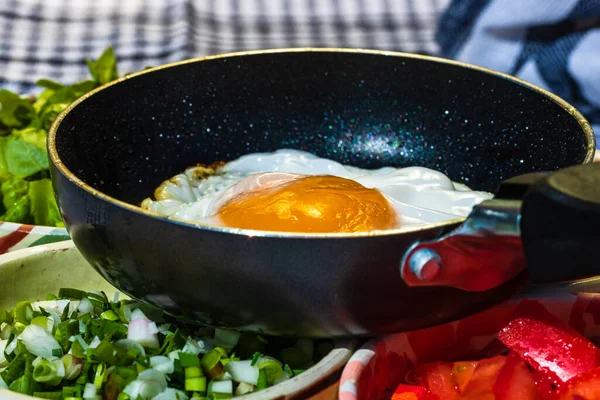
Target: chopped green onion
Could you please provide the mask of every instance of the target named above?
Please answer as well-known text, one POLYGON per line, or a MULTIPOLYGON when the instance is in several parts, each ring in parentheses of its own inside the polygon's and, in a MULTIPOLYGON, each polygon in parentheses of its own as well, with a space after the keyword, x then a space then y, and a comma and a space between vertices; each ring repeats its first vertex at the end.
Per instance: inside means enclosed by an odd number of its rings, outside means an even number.
POLYGON ((256 386, 258 390, 262 390, 268 387, 266 373, 264 369, 260 369, 257 381, 257 385, 256 386))
POLYGON ((197 355, 186 353, 180 353, 179 355, 179 359, 182 367, 184 368, 191 367, 199 367, 200 365, 200 360, 197 355))
POLYGON ((9 324, 12 323, 12 318, 9 312, 4 309, 0 308, 0 324, 5 323, 9 324))
POLYGON ((79 358, 71 354, 65 354, 61 360, 63 364, 65 370, 65 374, 64 379, 68 380, 72 380, 78 377, 82 371, 83 367, 83 361, 79 358))
POLYGON ((69 288, 61 288, 58 293, 58 297, 61 298, 80 300, 85 297, 86 297, 87 293, 83 291, 77 289, 69 288))
POLYGON ((33 370, 33 378, 36 382, 45 383, 52 386, 57 386, 62 380, 65 374, 65 370, 61 360, 59 363, 54 363, 45 359, 41 359, 38 363, 33 370))
POLYGON ((251 364, 252 366, 256 365, 256 364, 258 360, 262 355, 260 352, 255 352, 253 356, 252 355, 251 364))
POLYGON ((63 395, 62 391, 56 391, 54 392, 33 392, 33 396, 37 398, 50 399, 61 400, 63 399, 63 395))
POLYGON ((95 350, 94 355, 94 359, 98 360, 98 361, 107 363, 111 365, 116 365, 119 361, 118 356, 118 351, 109 339, 105 338, 101 342, 95 350))
POLYGON ((62 394, 65 399, 70 398, 74 398, 81 399, 82 397, 82 387, 80 386, 64 386, 62 389, 62 394))
POLYGON ((85 297, 89 300, 94 307, 100 308, 104 309, 109 302, 108 303, 108 299, 106 296, 103 292, 97 293, 92 292, 88 292, 85 297))
POLYGON ((185 373, 185 390, 188 391, 201 392, 205 392, 207 387, 207 380, 202 371, 200 367, 195 366, 191 366, 184 369, 185 373))
POLYGON ((262 357, 257 364, 259 371, 264 371, 266 376, 268 386, 273 385, 274 381, 278 379, 283 372, 282 364, 274 358, 266 357, 262 357))
POLYGON ((32 378, 28 375, 23 375, 17 379, 12 382, 9 386, 9 390, 24 394, 32 394, 34 391, 34 383, 32 378))
POLYGON ((120 319, 118 315, 112 310, 109 310, 105 311, 100 314, 100 318, 103 319, 113 321, 117 321, 120 319))
POLYGON ((220 377, 224 372, 222 364, 220 362, 220 358, 222 357, 222 353, 216 348, 211 350, 206 354, 202 357, 201 364, 204 371, 207 376, 211 379, 216 379, 220 377))
POLYGON ((27 301, 23 301, 18 303, 15 308, 14 313, 14 319, 19 322, 25 325, 29 324, 33 317, 33 309, 31 303, 27 301))
POLYGON ((104 363, 100 363, 97 367, 93 383, 97 388, 101 388, 104 381, 106 367, 104 363))

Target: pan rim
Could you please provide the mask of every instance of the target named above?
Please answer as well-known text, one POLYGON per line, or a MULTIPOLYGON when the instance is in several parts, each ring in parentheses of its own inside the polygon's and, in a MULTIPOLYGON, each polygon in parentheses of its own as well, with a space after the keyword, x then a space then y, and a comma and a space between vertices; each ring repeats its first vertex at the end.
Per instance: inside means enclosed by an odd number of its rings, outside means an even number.
POLYGON ((136 214, 166 222, 203 230, 253 237, 267 237, 309 239, 337 238, 344 239, 362 237, 385 236, 447 228, 462 222, 467 218, 461 217, 442 222, 425 224, 412 227, 349 233, 314 233, 265 231, 224 227, 187 221, 168 217, 163 215, 117 199, 102 192, 87 184, 65 166, 60 157, 56 148, 56 136, 58 128, 66 116, 80 104, 96 94, 116 84, 153 72, 178 66, 217 59, 266 54, 323 52, 324 53, 344 53, 378 55, 421 60, 457 66, 478 71, 507 80, 525 87, 545 97, 561 107, 575 119, 583 132, 587 143, 586 156, 582 164, 592 163, 595 152, 595 136, 590 124, 577 109, 560 97, 538 86, 511 75, 490 69, 459 61, 447 59, 440 57, 393 51, 356 48, 337 48, 299 47, 232 52, 188 59, 158 66, 127 75, 105 84, 83 95, 68 106, 53 122, 48 133, 47 141, 48 155, 55 169, 69 181, 87 193, 103 201, 136 214))

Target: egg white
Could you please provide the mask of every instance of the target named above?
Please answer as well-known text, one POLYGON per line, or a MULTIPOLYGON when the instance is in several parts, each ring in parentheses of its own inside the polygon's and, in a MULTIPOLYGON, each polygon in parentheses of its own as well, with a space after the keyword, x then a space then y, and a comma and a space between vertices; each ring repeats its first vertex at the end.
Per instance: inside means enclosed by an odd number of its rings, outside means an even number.
POLYGON ((398 214, 400 229, 430 223, 436 223, 467 216, 475 205, 493 197, 491 193, 470 190, 467 186, 452 181, 441 172, 422 167, 411 167, 401 168, 387 167, 371 170, 348 166, 298 150, 281 149, 271 153, 256 153, 245 155, 226 164, 217 170, 216 174, 206 177, 199 177, 197 167, 188 168, 185 172, 165 181, 155 192, 155 199, 147 198, 142 203, 142 208, 173 218, 193 222, 221 225, 216 215, 219 209, 228 199, 242 192, 292 180, 304 175, 331 175, 351 179, 368 188, 375 188, 384 195, 398 214))

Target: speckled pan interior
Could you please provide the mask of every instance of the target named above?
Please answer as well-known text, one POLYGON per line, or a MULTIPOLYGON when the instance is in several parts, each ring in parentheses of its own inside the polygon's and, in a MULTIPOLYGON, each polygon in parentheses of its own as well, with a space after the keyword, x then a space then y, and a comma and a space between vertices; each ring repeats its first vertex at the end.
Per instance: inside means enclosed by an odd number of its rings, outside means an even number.
POLYGON ((66 166, 83 181, 117 199, 136 204, 149 195, 161 181, 194 164, 233 159, 243 154, 287 147, 301 149, 348 164, 367 167, 422 165, 439 170, 477 189, 493 190, 501 180, 526 171, 553 170, 584 161, 590 146, 577 120, 551 99, 534 90, 490 73, 426 59, 362 53, 328 52, 293 52, 224 57, 179 65, 135 77, 93 95, 93 101, 84 101, 66 116, 62 126, 72 126, 71 131, 57 136, 57 150, 66 166))

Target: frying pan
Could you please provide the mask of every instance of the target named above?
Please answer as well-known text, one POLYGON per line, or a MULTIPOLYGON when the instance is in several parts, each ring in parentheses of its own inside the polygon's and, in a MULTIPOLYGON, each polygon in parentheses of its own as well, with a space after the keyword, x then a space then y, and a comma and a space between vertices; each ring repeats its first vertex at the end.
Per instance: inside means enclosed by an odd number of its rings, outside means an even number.
POLYGON ((327 336, 369 335, 416 329, 460 318, 488 307, 522 290, 529 281, 525 257, 534 283, 595 275, 590 257, 581 254, 583 248, 598 256, 598 190, 597 170, 568 170, 549 177, 541 173, 591 162, 595 145, 591 127, 575 109, 550 93, 512 77, 481 68, 437 58, 380 51, 332 49, 289 49, 220 55, 158 67, 120 79, 79 99, 56 120, 47 138, 53 183, 66 228, 84 256, 111 284, 131 296, 157 306, 174 315, 200 323, 280 335, 327 336), (300 149, 344 163, 365 168, 419 165, 435 169, 475 189, 493 191, 506 179, 534 173, 505 182, 496 198, 477 207, 470 218, 425 225, 403 232, 340 234, 286 234, 206 226, 169 219, 137 207, 163 181, 198 163, 228 161, 248 153, 271 151, 281 148, 300 149), (578 199, 564 174, 574 174, 593 188, 578 199))

